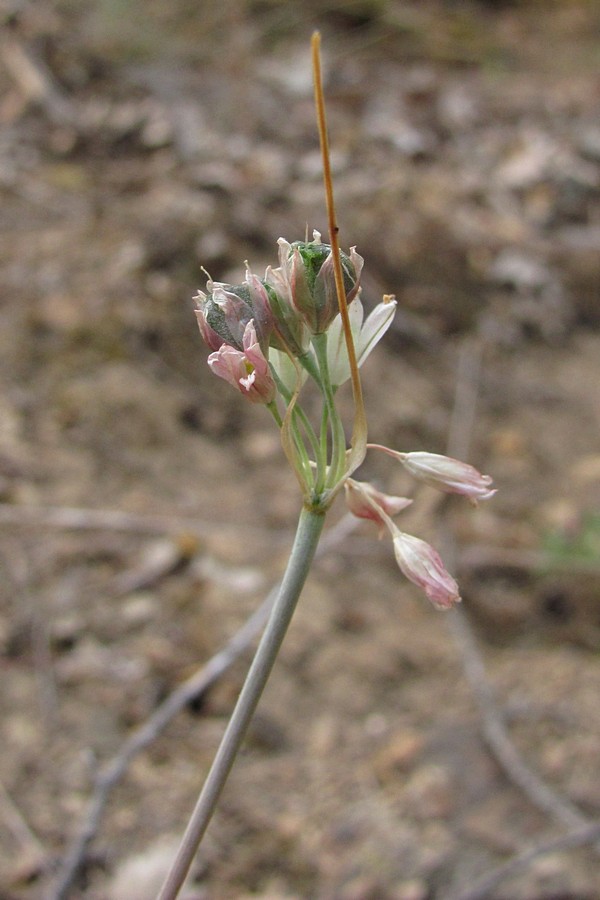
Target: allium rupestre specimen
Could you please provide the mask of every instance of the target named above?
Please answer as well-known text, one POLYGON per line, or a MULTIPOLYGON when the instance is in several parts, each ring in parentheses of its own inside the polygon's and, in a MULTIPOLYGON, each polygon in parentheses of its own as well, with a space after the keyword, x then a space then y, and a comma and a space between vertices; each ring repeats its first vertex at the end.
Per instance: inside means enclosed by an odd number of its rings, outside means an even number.
MULTIPOLYGON (((306 508, 326 510, 342 486, 352 514, 375 521, 381 532, 390 531, 397 563, 405 576, 423 590, 436 608, 447 609, 460 600, 458 587, 435 550, 419 538, 403 533, 391 519, 412 501, 383 494, 371 485, 350 477, 363 460, 366 449, 378 449, 397 459, 413 477, 442 491, 462 494, 475 504, 494 495, 490 477, 481 474, 472 466, 439 454, 420 452, 403 453, 380 445, 366 443, 366 426, 361 425, 353 437, 358 448, 348 449, 335 398, 338 388, 351 378, 352 364, 338 303, 332 249, 315 230, 312 241, 279 241, 279 267, 268 267, 262 279, 247 269, 243 284, 231 285, 208 281, 206 292, 198 292, 196 313, 201 333, 212 352, 207 360, 213 372, 232 385, 251 402, 267 405, 281 431, 284 448, 302 488, 306 508), (311 379, 320 391, 323 406, 319 429, 314 428, 299 399, 305 380, 311 379)), ((339 253, 350 331, 357 367, 362 365, 390 326, 397 306, 394 296, 387 294, 365 319, 360 295, 363 258, 352 247, 349 254, 339 253)))

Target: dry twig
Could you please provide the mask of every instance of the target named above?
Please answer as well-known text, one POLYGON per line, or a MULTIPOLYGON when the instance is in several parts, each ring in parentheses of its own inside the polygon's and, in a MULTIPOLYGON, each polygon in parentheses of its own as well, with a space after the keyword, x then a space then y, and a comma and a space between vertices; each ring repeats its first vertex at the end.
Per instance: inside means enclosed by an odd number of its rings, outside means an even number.
POLYGON ((486 743, 508 778, 542 811, 549 814, 559 823, 568 828, 580 828, 590 826, 590 820, 565 798, 561 796, 548 785, 524 762, 510 738, 485 671, 483 660, 467 617, 461 609, 456 616, 449 617, 450 629, 459 648, 465 675, 473 691, 480 711, 482 732, 486 743))
MULTIPOLYGON (((581 828, 589 825, 590 821, 566 799, 561 797, 527 766, 509 737, 503 718, 486 675, 484 662, 466 614, 461 608, 448 618, 449 627, 459 649, 465 675, 474 693, 482 718, 482 732, 488 746, 509 779, 520 788, 535 805, 567 828, 581 828)), ((468 458, 470 438, 472 434, 482 353, 481 347, 466 344, 460 353, 454 405, 448 442, 448 455, 468 458)), ((445 544, 450 545, 449 535, 444 534, 445 544)), ((449 545, 449 552, 455 554, 449 545)))
POLYGON ((215 529, 224 530, 235 527, 224 524, 177 516, 150 515, 130 513, 116 510, 99 510, 84 508, 26 505, 0 504, 0 525, 51 528, 57 528, 69 530, 111 530, 138 534, 161 535, 172 533, 180 533, 184 528, 201 535, 213 534, 215 529))
POLYGON ((513 857, 485 875, 476 883, 463 892, 452 895, 448 900, 485 900, 490 896, 490 892, 508 878, 516 875, 541 856, 561 851, 574 849, 585 845, 595 843, 600 837, 600 822, 596 821, 560 837, 550 840, 513 857))
POLYGON ((26 848, 32 851, 32 854, 40 858, 46 858, 47 852, 39 839, 34 833, 1 781, 0 782, 0 814, 8 829, 22 849, 26 848))
MULTIPOLYGON (((532 771, 519 754, 507 731, 503 717, 486 674, 483 658, 467 616, 462 609, 455 609, 447 619, 450 630, 459 650, 464 673, 472 689, 480 711, 482 733, 488 747, 506 775, 536 806, 571 831, 562 839, 565 847, 591 842, 600 830, 600 826, 587 818, 568 800, 561 796, 532 771), (579 835, 579 842, 571 843, 579 835)), ((462 458, 467 458, 472 430, 481 362, 481 348, 466 345, 460 355, 454 407, 447 453, 462 458)), ((505 877, 522 868, 538 856, 555 848, 556 841, 544 845, 541 849, 520 855, 481 880, 479 889, 462 894, 457 900, 475 900, 482 897, 505 877)), ((446 532, 443 537, 447 556, 455 555, 449 536, 446 532)))
POLYGON ((75 111, 72 103, 59 87, 47 66, 19 41, 14 35, 4 35, 0 45, 4 66, 16 84, 26 103, 35 103, 45 110, 51 122, 62 125, 71 124, 75 121, 75 111))

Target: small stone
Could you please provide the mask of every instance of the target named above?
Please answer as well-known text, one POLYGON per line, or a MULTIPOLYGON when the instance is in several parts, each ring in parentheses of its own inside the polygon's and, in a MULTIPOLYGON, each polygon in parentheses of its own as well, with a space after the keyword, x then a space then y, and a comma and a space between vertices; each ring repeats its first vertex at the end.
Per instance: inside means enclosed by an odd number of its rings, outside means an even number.
POLYGON ((403 800, 413 817, 420 820, 448 818, 453 812, 456 804, 455 794, 450 773, 447 769, 441 766, 431 764, 419 768, 410 779, 403 790, 403 800))
MULTIPOLYGON (((153 900, 159 891, 176 854, 179 842, 175 839, 160 838, 140 853, 130 856, 121 863, 109 885, 107 893, 113 900, 153 900)), ((190 886, 184 887, 180 900, 200 900, 207 895, 199 889, 192 890, 190 886)))
POLYGON ((390 900, 426 900, 430 895, 430 891, 428 886, 425 881, 419 878, 416 878, 401 882, 394 886, 389 894, 390 900))
POLYGON ((141 626, 151 621, 157 616, 159 609, 159 604, 157 598, 153 595, 149 593, 139 593, 134 596, 127 598, 120 604, 119 615, 121 620, 131 626, 141 626))
POLYGON ((424 747, 424 737, 416 731, 406 731, 395 735, 382 747, 376 755, 373 763, 375 772, 378 779, 382 784, 398 779, 400 775, 412 767, 424 747))

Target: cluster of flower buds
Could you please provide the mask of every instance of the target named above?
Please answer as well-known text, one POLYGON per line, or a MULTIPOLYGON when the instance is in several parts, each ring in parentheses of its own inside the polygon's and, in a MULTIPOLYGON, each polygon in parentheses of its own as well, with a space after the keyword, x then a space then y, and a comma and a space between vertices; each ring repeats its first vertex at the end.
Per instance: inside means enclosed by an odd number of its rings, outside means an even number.
MULTIPOLYGON (((350 377, 346 347, 342 335, 331 247, 321 242, 321 235, 315 230, 312 241, 290 243, 283 238, 279 239, 279 267, 268 267, 262 280, 247 267, 245 281, 239 285, 230 285, 207 280, 207 292, 198 291, 196 314, 200 331, 206 343, 213 352, 208 361, 212 371, 239 389, 250 401, 268 404, 274 401, 276 392, 268 363, 278 369, 286 364, 279 354, 308 363, 311 355, 311 337, 332 328, 331 359, 337 386, 350 377), (270 356, 270 349, 280 351, 270 356)), ((363 309, 358 297, 363 260, 353 247, 348 255, 341 253, 341 260, 346 298, 360 338, 363 322, 363 309)), ((359 363, 363 361, 392 321, 394 304, 389 299, 385 309, 377 308, 369 319, 360 346, 359 363)))
MULTIPOLYGON (((282 238, 278 240, 280 266, 276 269, 268 268, 265 277, 266 284, 272 291, 274 307, 285 315, 287 311, 293 311, 293 316, 300 320, 312 335, 326 332, 339 311, 335 279, 333 257, 330 245, 322 243, 320 232, 314 231, 312 242, 289 242, 282 238)), ((341 252, 340 256, 347 304, 351 303, 359 291, 361 274, 364 260, 352 247, 349 256, 341 252)))
POLYGON ((324 510, 343 485, 349 508, 354 515, 374 521, 382 534, 386 529, 391 533, 396 559, 402 572, 423 590, 435 606, 445 610, 460 600, 458 588, 435 550, 419 538, 401 532, 391 519, 413 501, 384 494, 369 484, 350 478, 368 448, 381 450, 398 460, 413 477, 446 492, 462 494, 474 505, 494 495, 490 477, 455 459, 424 452, 403 453, 375 444, 367 444, 364 424, 360 452, 348 454, 334 398, 338 388, 350 378, 354 359, 359 368, 391 325, 396 306, 395 297, 386 295, 365 320, 359 293, 363 259, 353 247, 348 255, 339 253, 347 313, 345 327, 340 313, 332 248, 321 241, 321 235, 315 230, 312 241, 292 242, 279 238, 279 267, 268 267, 262 280, 247 267, 244 282, 238 286, 208 281, 207 292, 198 292, 196 314, 200 331, 211 352, 207 361, 212 371, 242 393, 251 402, 267 405, 281 429, 283 445, 303 488, 307 504, 324 510), (320 434, 316 433, 298 402, 299 391, 309 376, 322 392, 324 406, 320 434), (349 336, 355 352, 349 353, 349 336))

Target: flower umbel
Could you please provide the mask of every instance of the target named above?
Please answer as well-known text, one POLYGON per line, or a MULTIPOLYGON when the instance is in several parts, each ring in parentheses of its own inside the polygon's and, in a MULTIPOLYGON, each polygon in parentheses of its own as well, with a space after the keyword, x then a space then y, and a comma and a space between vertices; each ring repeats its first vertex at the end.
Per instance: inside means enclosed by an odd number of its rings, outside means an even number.
MULTIPOLYGON (((406 498, 387 495, 369 484, 349 477, 364 457, 346 449, 345 432, 336 405, 336 390, 351 377, 351 365, 342 316, 337 310, 332 248, 321 241, 321 235, 315 231, 311 242, 279 240, 279 267, 268 267, 262 280, 247 267, 245 281, 239 286, 208 281, 207 293, 199 292, 196 313, 201 333, 212 352, 208 360, 211 370, 233 386, 251 402, 268 406, 281 430, 283 447, 300 482, 308 508, 327 508, 342 485, 352 514, 376 522, 380 535, 388 528, 392 537, 396 561, 407 578, 420 587, 437 608, 448 609, 460 599, 457 585, 434 549, 419 538, 400 531, 391 519, 413 502, 406 498), (299 394, 310 379, 322 395, 323 410, 319 432, 299 402, 299 394)), ((363 448, 378 449, 393 457, 416 479, 445 492, 464 495, 474 505, 495 495, 491 478, 459 460, 429 452, 401 452, 376 444, 365 444, 363 448)), ((386 295, 366 318, 359 294, 363 261, 354 248, 340 258, 348 324, 358 368, 362 365, 392 323, 397 304, 393 295, 386 295)))

